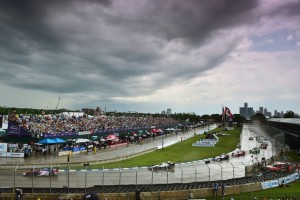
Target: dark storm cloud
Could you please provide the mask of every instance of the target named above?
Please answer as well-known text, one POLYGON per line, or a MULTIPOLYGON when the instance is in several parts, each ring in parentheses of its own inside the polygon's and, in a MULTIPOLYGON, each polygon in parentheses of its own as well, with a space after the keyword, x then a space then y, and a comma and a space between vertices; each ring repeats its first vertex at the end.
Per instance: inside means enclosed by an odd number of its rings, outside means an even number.
POLYGON ((108 94, 112 96, 131 96, 147 94, 172 84, 201 75, 203 71, 218 66, 236 46, 239 41, 238 38, 232 38, 225 43, 218 37, 227 37, 218 33, 223 30, 246 24, 251 24, 261 16, 255 14, 255 9, 258 5, 258 1, 250 0, 238 1, 220 0, 206 1, 192 0, 184 1, 176 0, 154 1, 107 1, 90 1, 52 0, 46 1, 34 0, 10 1, 1 1, 0 14, 0 58, 1 62, 0 77, 3 84, 26 89, 32 89, 57 93, 74 93, 81 92, 98 94, 108 98, 108 94), (221 44, 216 43, 215 48, 207 47, 216 40, 221 44), (174 44, 184 46, 177 48, 171 46, 174 44))
POLYGON ((206 1, 192 0, 188 0, 183 2, 179 0, 167 0, 165 1, 148 1, 140 14, 139 18, 147 28, 165 37, 169 40, 179 38, 183 38, 192 44, 196 43, 196 44, 210 37, 211 32, 222 28, 226 28, 237 25, 247 23, 255 19, 251 12, 258 4, 256 0, 237 1, 223 0, 206 1))

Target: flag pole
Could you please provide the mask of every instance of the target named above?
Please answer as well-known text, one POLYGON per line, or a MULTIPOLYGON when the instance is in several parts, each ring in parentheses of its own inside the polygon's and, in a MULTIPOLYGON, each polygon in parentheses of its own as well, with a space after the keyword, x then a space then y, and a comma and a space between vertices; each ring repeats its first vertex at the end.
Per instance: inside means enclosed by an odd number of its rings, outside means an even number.
POLYGON ((222 125, 224 128, 225 124, 225 118, 224 107, 222 104, 222 113, 221 111, 222 119, 222 125))

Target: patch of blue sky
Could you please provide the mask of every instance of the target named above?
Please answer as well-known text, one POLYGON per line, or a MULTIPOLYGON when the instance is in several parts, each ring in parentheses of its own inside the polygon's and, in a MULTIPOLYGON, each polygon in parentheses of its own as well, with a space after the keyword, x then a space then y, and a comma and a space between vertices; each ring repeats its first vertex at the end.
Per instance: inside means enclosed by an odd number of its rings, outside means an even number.
POLYGON ((263 35, 257 36, 253 35, 248 38, 252 41, 252 45, 250 49, 251 51, 264 52, 269 52, 288 51, 295 50, 297 47, 297 40, 296 40, 294 31, 287 29, 282 29, 263 35))

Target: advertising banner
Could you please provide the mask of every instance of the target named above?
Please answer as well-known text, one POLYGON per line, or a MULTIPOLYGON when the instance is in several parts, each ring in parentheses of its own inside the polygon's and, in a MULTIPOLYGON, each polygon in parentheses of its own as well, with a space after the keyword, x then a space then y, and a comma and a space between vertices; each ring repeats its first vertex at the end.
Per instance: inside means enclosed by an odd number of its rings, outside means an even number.
POLYGON ((0 157, 6 157, 7 155, 6 156, 7 152, 0 152, 0 157))
POLYGON ((20 158, 24 157, 24 153, 17 153, 7 152, 6 154, 7 156, 5 157, 13 157, 20 158))
POLYGON ((294 181, 298 179, 299 179, 299 175, 298 173, 294 173, 294 174, 289 175, 285 177, 280 178, 277 180, 273 180, 262 182, 261 181, 261 185, 263 189, 267 189, 275 187, 277 187, 281 184, 283 183, 286 184, 294 181))
POLYGON ((7 143, 0 143, 0 152, 7 152, 7 143))
POLYGON ((8 132, 7 130, 8 134, 19 134, 20 130, 19 132, 19 127, 15 122, 9 121, 8 124, 8 132))

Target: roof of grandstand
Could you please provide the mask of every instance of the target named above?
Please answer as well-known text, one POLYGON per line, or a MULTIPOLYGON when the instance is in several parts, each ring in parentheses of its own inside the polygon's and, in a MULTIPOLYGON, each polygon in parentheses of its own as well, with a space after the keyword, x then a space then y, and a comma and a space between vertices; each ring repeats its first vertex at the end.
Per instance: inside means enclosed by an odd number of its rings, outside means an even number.
POLYGON ((277 122, 288 123, 292 124, 296 124, 300 125, 300 118, 270 118, 272 119, 268 119, 268 121, 277 122))

